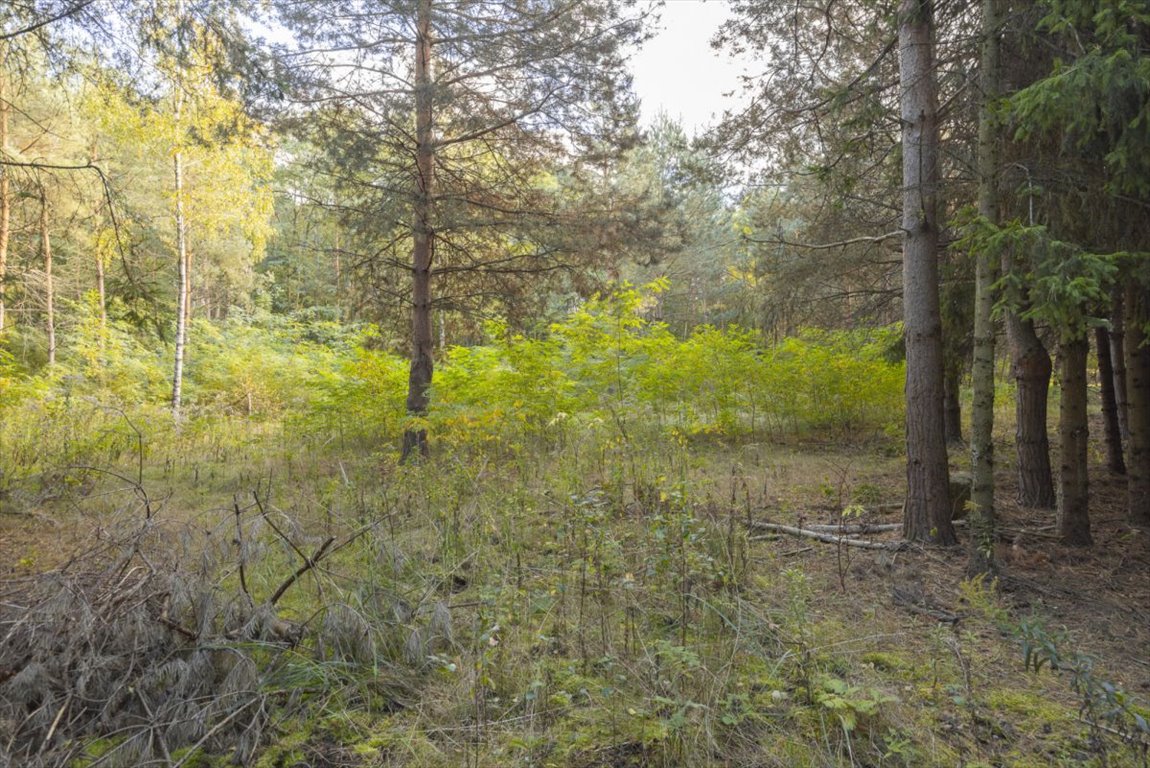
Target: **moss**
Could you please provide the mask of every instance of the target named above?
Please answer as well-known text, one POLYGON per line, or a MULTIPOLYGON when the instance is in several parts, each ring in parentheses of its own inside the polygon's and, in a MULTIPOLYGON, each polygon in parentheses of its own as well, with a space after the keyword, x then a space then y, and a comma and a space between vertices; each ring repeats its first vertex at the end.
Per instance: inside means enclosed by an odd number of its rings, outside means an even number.
POLYGON ((106 738, 95 739, 91 741, 85 746, 83 755, 71 763, 71 768, 86 768, 98 760, 106 755, 123 741, 122 737, 106 738))
POLYGON ((343 709, 329 714, 320 721, 319 729, 325 736, 333 740, 344 743, 355 743, 362 739, 371 729, 374 724, 374 720, 370 713, 362 710, 343 709))
POLYGON ((900 671, 914 667, 895 653, 874 651, 866 653, 861 657, 862 663, 872 666, 875 670, 882 671, 900 671))
POLYGON ((779 734, 774 738, 761 742, 762 754, 770 761, 765 764, 785 765, 791 768, 811 768, 828 764, 827 756, 814 746, 817 742, 805 740, 797 740, 785 734, 779 734))
POLYGON ((1063 706, 1037 693, 1015 688, 1001 688, 991 690, 984 698, 985 705, 994 712, 1013 716, 1012 719, 1019 719, 1028 726, 1041 728, 1046 725, 1065 724, 1076 720, 1074 713, 1063 706))
POLYGON ((180 764, 185 768, 213 768, 211 767, 224 761, 214 759, 206 752, 202 748, 187 747, 172 751, 172 760, 180 764))
POLYGON ((312 729, 311 724, 301 723, 298 731, 288 731, 277 736, 275 743, 271 744, 259 757, 253 768, 281 768, 301 763, 304 759, 303 748, 312 737, 312 729))
POLYGON ((429 739, 424 731, 416 725, 409 727, 405 723, 394 722, 378 728, 364 739, 351 746, 352 753, 363 759, 366 765, 386 764, 390 766, 392 757, 400 764, 408 764, 414 766, 434 766, 451 764, 450 759, 429 739))
POLYGON ((985 706, 1013 728, 1017 736, 1011 750, 1006 756, 1008 764, 1014 766, 1089 765, 1092 759, 1090 746, 1083 741, 1084 726, 1078 721, 1077 711, 1045 696, 1040 692, 1017 688, 1000 688, 989 691, 984 698, 985 706))
POLYGON ((948 744, 936 739, 932 739, 926 744, 921 744, 913 751, 916 759, 912 764, 916 767, 947 768, 962 764, 962 758, 960 752, 948 744))

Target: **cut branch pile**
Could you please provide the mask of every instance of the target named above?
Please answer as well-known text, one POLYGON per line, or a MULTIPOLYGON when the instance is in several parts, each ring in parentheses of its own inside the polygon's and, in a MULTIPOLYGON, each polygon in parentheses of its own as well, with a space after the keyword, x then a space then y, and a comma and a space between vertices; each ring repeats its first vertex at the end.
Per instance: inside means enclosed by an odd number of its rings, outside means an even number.
POLYGON ((173 535, 151 517, 54 571, 0 584, 0 768, 62 766, 79 761, 90 766, 184 765, 202 755, 229 755, 238 764, 250 765, 269 736, 271 720, 306 707, 327 707, 365 694, 396 707, 409 695, 429 654, 451 642, 450 615, 441 604, 397 607, 375 584, 371 602, 355 598, 366 591, 363 584, 336 583, 326 571, 335 553, 358 542, 395 563, 399 555, 367 540, 373 525, 339 538, 327 537, 307 556, 260 501, 243 509, 237 503, 235 519, 198 542, 183 533, 184 557, 173 557, 173 535), (305 579, 317 589, 302 621, 285 621, 276 605, 297 594, 305 579), (284 547, 267 546, 278 538, 284 547), (253 584, 256 569, 264 576, 253 584))
POLYGON ((221 627, 241 620, 235 605, 220 604, 210 584, 185 572, 156 568, 143 553, 152 526, 145 526, 124 542, 117 557, 105 547, 52 572, 8 586, 0 610, 0 765, 42 766, 64 765, 86 756, 94 765, 125 766, 157 762, 174 766, 173 752, 192 745, 217 749, 230 744, 240 761, 248 761, 263 738, 267 711, 258 668, 247 653, 218 644, 221 627))

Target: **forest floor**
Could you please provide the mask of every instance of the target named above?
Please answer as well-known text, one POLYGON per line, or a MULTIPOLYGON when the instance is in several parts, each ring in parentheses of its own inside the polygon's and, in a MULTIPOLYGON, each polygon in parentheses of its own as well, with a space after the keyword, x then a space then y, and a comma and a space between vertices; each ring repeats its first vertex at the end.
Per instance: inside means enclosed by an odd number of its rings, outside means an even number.
MULTIPOLYGON (((95 584, 87 610, 110 627, 138 594, 141 614, 163 625, 154 640, 167 661, 226 646, 261 668, 248 685, 265 715, 240 732, 240 707, 200 732, 156 727, 173 681, 104 720, 80 713, 81 686, 57 679, 28 700, 26 722, 0 721, 11 765, 215 765, 234 756, 261 766, 830 766, 1145 765, 1150 674, 1150 534, 1124 522, 1124 480, 1092 466, 1091 509, 1095 546, 1066 548, 1052 536, 1053 512, 1019 508, 1012 467, 1001 466, 998 478, 1002 573, 996 585, 966 581, 963 548, 864 549, 759 530, 760 522, 799 526, 897 522, 904 479, 899 447, 881 436, 857 445, 835 439, 731 445, 705 438, 642 450, 631 444, 565 446, 555 460, 525 454, 440 456, 418 468, 399 468, 387 457, 298 446, 271 428, 252 429, 190 457, 178 446, 152 453, 136 478, 127 468, 74 470, 5 500, 0 525, 0 637, 11 640, 40 620, 40 638, 0 648, 0 686, 21 678, 50 622, 34 609, 58 582, 76 596, 95 584), (217 610, 175 601, 177 571, 217 597, 217 610)), ((82 652, 58 626, 56 657, 82 652)), ((955 471, 968 464, 961 446, 950 456, 955 471)), ((895 541, 895 531, 860 536, 876 542, 895 541)), ((208 686, 232 685, 234 665, 208 686)), ((1004 435, 998 456, 1012 454, 1004 435)))

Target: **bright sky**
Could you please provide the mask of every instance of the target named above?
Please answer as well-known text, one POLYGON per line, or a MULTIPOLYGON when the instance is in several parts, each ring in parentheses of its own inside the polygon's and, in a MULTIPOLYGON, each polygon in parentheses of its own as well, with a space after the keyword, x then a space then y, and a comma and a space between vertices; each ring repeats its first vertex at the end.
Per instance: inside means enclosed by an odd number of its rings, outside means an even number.
POLYGON ((631 60, 635 90, 641 99, 642 121, 648 125, 660 111, 681 121, 688 135, 698 133, 722 115, 724 108, 739 104, 738 94, 729 98, 722 94, 739 90, 740 63, 710 48, 710 40, 728 15, 729 7, 725 0, 667 0, 662 10, 661 30, 631 60))

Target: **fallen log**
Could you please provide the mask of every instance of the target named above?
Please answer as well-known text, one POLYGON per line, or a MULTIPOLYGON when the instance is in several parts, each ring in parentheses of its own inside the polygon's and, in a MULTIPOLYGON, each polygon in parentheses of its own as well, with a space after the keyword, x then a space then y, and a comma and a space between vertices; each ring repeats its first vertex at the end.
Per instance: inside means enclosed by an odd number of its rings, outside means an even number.
POLYGON ((749 522, 745 524, 753 530, 781 533, 812 539, 826 543, 876 550, 900 551, 907 547, 906 541, 880 542, 850 538, 845 536, 838 536, 823 532, 810 529, 771 523, 759 522, 749 522))
POLYGON ((901 530, 902 523, 845 523, 841 524, 814 524, 803 526, 802 529, 816 532, 833 533, 843 535, 848 534, 855 535, 860 534, 901 530))

